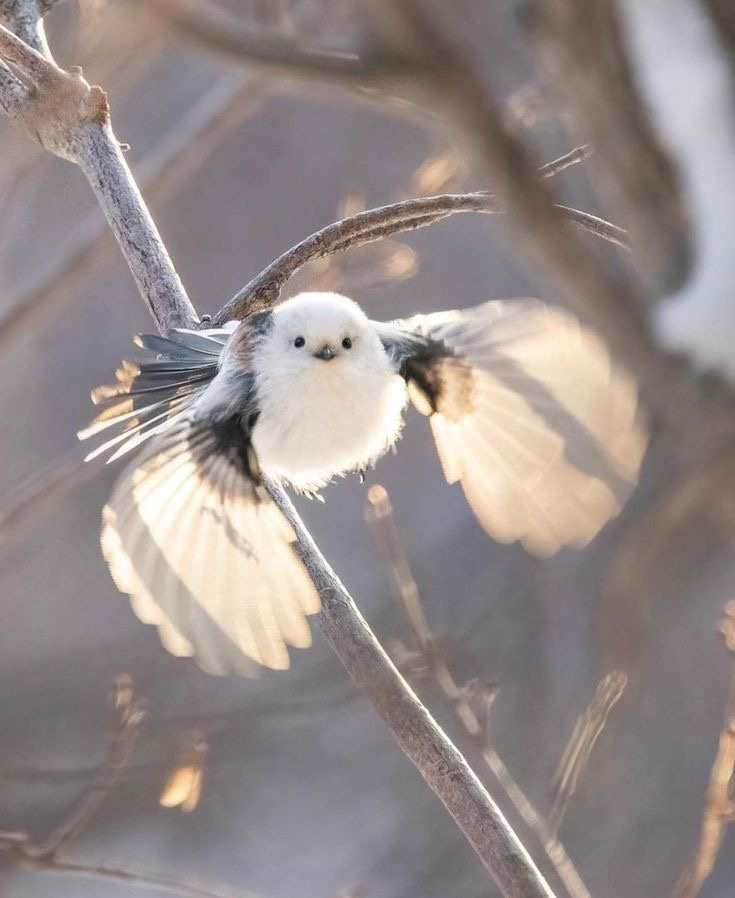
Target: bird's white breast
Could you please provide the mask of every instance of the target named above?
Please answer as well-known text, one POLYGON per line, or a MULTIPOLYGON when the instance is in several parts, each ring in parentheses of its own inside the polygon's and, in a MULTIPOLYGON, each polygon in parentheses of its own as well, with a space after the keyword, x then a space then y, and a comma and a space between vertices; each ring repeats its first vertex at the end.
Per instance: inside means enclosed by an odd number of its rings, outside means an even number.
POLYGON ((326 362, 316 360, 305 367, 295 365, 291 367, 281 358, 271 372, 267 363, 260 368, 257 378, 260 415, 253 431, 253 444, 262 468, 268 473, 288 480, 299 489, 316 489, 326 484, 333 476, 367 466, 385 453, 398 439, 402 425, 402 412, 407 401, 404 381, 392 371, 385 353, 381 351, 363 365, 341 358, 326 362))

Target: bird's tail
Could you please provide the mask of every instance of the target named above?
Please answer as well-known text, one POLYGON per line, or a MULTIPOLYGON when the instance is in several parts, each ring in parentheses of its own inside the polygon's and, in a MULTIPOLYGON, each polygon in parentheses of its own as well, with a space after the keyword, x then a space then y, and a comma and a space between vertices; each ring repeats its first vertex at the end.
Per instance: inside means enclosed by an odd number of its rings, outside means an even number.
POLYGON ((87 455, 86 462, 111 450, 108 463, 135 448, 155 433, 165 429, 181 417, 216 375, 221 354, 236 323, 224 328, 198 331, 174 330, 166 337, 141 333, 134 338, 135 344, 147 352, 147 356, 140 360, 123 362, 116 372, 116 383, 95 388, 91 393, 92 403, 104 407, 90 424, 78 433, 79 440, 85 440, 111 428, 121 428, 115 436, 107 440, 87 455))

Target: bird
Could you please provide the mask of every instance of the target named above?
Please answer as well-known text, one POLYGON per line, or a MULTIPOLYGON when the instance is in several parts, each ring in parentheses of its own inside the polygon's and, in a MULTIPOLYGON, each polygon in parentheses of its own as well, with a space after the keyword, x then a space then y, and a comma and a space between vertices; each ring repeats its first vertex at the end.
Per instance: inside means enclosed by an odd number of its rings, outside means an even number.
POLYGON ((114 582, 142 621, 157 627, 163 647, 176 656, 192 656, 207 673, 251 676, 260 666, 282 671, 290 666, 289 649, 311 645, 309 618, 320 610, 319 594, 296 552, 294 529, 268 492, 273 482, 313 497, 338 476, 364 472, 398 444, 410 405, 427 418, 447 483, 459 483, 476 518, 492 538, 504 544, 519 541, 531 554, 548 558, 564 546, 584 547, 621 508, 636 485, 648 437, 634 378, 614 364, 602 340, 561 307, 533 299, 492 300, 469 309, 423 314, 387 322, 372 321, 353 299, 331 292, 304 292, 220 327, 172 330, 164 336, 140 333, 134 340, 144 357, 121 363, 114 384, 92 390, 92 400, 103 410, 78 436, 86 439, 116 427, 122 430, 86 456, 132 459, 118 478, 102 515, 101 548, 114 582))

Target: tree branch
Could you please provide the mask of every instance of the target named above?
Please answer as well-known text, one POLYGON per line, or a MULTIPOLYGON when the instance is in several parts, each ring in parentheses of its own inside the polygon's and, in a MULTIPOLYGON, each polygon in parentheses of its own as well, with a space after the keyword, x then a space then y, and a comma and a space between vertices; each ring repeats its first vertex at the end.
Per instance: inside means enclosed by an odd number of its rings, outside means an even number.
MULTIPOLYGON (((502 211, 496 196, 483 192, 464 194, 449 194, 411 199, 361 212, 322 228, 284 253, 236 294, 212 319, 216 325, 274 305, 287 281, 308 262, 380 239, 397 233, 428 226, 454 214, 465 212, 492 213, 502 211)), ((566 217, 599 236, 623 246, 625 238, 622 230, 594 216, 561 206, 566 217)), ((588 147, 579 147, 539 169, 539 176, 549 178, 586 158, 589 154, 588 147)))
POLYGON ((43 17, 60 0, 0 0, 0 20, 23 41, 39 53, 50 58, 50 52, 46 38, 43 23, 43 17))
POLYGON ((133 699, 132 684, 128 676, 118 677, 112 700, 113 723, 109 737, 105 759, 97 774, 75 805, 56 828, 40 843, 26 844, 23 851, 25 858, 34 858, 40 861, 54 859, 58 852, 77 837, 94 815, 117 783, 123 771, 128 767, 145 714, 142 703, 133 699))
POLYGON ((414 75, 407 71, 407 61, 379 50, 370 50, 361 55, 322 51, 305 48, 297 41, 275 38, 246 24, 243 20, 208 0, 153 0, 153 5, 166 14, 166 19, 186 37, 221 55, 250 63, 278 74, 326 83, 339 82, 352 85, 378 87, 414 75))

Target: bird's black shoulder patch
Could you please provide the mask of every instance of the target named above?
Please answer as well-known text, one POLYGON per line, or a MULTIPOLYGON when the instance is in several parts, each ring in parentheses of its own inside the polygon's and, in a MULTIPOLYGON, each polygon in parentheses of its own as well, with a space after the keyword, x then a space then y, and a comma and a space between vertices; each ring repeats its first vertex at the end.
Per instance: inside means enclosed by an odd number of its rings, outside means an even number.
POLYGON ((250 438, 250 433, 246 422, 238 415, 234 415, 211 423, 211 428, 214 435, 217 452, 225 457, 246 477, 257 484, 261 483, 261 471, 250 438))

